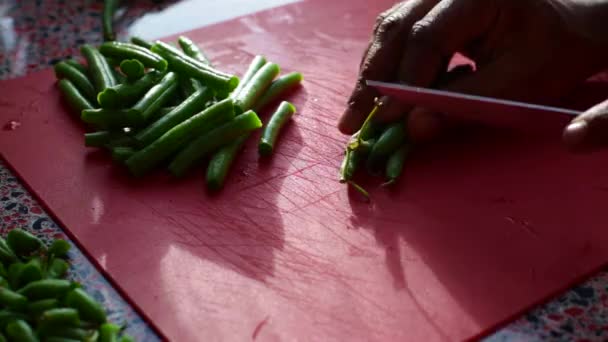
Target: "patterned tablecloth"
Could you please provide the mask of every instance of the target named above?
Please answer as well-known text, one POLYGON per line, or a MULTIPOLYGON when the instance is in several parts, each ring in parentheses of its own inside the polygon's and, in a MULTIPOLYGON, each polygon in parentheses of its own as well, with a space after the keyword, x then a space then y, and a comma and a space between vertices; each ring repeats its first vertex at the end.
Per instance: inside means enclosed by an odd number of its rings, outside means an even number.
MULTIPOLYGON (((85 43, 101 43, 101 13, 103 5, 101 1, 39 0, 2 0, 0 4, 0 79, 15 78, 47 67, 64 58, 79 55, 79 47, 85 43)), ((608 272, 602 272, 546 304, 531 311, 489 337, 485 341, 585 341, 608 340, 608 272)), ((43 239, 60 238, 69 239, 0 159, 0 234, 4 235, 11 229, 18 227, 27 229, 43 239)), ((120 295, 77 247, 72 244, 70 277, 79 282, 109 309, 109 320, 121 324, 126 322, 126 331, 140 341, 155 341, 160 339, 150 327, 120 295)), ((175 5, 172 1, 148 1, 129 2, 129 7, 120 11, 116 26, 120 32, 128 32, 129 27, 147 13, 161 13, 175 5)), ((253 0, 239 0, 245 3, 253 0)), ((0 126, 7 124, 0 121, 0 126)))

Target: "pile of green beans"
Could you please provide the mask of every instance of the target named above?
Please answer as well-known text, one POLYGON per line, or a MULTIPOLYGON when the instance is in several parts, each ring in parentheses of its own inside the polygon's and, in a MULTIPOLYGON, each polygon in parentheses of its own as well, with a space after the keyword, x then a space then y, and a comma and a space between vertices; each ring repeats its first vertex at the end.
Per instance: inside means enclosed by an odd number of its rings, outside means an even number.
POLYGON ((372 175, 382 175, 386 178, 382 186, 389 186, 395 184, 402 175, 406 161, 411 149, 406 132, 405 121, 400 121, 384 125, 377 124, 374 120, 375 115, 380 109, 382 105, 381 101, 376 101, 376 105, 360 129, 350 139, 345 150, 343 161, 340 168, 339 177, 340 182, 349 184, 369 199, 369 193, 354 181, 355 173, 362 168, 372 175))
POLYGON ((223 187, 232 166, 246 142, 259 130, 258 154, 266 159, 275 153, 283 129, 297 112, 295 106, 285 100, 289 92, 301 84, 303 77, 298 71, 281 75, 281 67, 260 55, 255 56, 241 77, 219 70, 190 38, 181 35, 173 45, 163 41, 150 42, 134 36, 127 43, 108 39, 96 47, 86 44, 80 48, 85 64, 72 59, 56 63, 55 70, 59 89, 69 109, 89 128, 84 135, 84 146, 105 149, 113 162, 123 166, 135 177, 141 177, 163 166, 175 177, 183 177, 203 161, 209 161, 205 175, 208 189, 217 191, 223 187), (266 123, 257 114, 265 110, 271 112, 266 123))
POLYGON ((71 245, 65 240, 55 239, 48 247, 36 236, 23 229, 16 228, 9 231, 5 238, 0 237, 0 341, 21 341, 26 342, 49 341, 74 341, 103 342, 107 341, 126 342, 135 341, 129 335, 121 334, 122 327, 108 321, 104 307, 91 296, 76 282, 66 279, 69 268, 68 255, 71 245))

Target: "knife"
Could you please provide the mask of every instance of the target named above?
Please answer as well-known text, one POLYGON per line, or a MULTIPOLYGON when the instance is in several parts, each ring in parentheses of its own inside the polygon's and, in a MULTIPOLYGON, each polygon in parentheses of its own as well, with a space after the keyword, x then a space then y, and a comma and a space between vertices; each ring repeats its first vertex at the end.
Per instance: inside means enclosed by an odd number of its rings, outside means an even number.
POLYGON ((540 105, 503 99, 493 98, 434 89, 410 86, 399 84, 368 80, 365 84, 376 89, 379 93, 396 99, 406 104, 418 106, 433 110, 458 119, 482 121, 488 123, 514 123, 524 120, 528 121, 537 119, 542 120, 549 119, 556 116, 569 117, 577 116, 583 112, 570 109, 540 105))

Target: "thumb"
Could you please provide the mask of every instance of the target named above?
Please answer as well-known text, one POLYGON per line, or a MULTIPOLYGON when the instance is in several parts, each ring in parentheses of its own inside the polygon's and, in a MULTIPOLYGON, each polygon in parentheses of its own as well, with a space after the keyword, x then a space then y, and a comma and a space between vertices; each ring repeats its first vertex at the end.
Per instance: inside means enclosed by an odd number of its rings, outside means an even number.
POLYGON ((576 149, 594 147, 608 142, 608 100, 591 108, 574 119, 565 129, 563 135, 564 142, 569 146, 576 149))

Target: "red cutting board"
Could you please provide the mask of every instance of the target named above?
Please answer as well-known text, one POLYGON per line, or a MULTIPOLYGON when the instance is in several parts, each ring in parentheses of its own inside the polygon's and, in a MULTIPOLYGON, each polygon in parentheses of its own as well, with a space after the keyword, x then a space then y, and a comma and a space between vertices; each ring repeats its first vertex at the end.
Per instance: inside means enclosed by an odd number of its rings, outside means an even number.
MULTIPOLYGON (((215 197, 205 193, 203 169, 196 170, 185 181, 175 181, 163 171, 141 180, 131 179, 123 169, 113 164, 107 155, 83 147, 82 126, 65 112, 51 70, 0 84, 1 124, 14 119, 22 124, 15 131, 0 130, 0 149, 5 159, 63 225, 168 339, 175 341, 314 340, 334 341, 405 340, 417 341, 458 340, 476 337, 594 271, 608 260, 608 231, 604 218, 608 201, 608 152, 581 156, 568 153, 559 141, 564 118, 542 124, 537 131, 494 130, 463 132, 461 137, 417 153, 410 160, 403 182, 394 190, 380 189, 377 181, 361 179, 371 190, 373 200, 367 204, 336 181, 346 139, 334 127, 355 79, 359 60, 370 34, 375 16, 392 1, 310 1, 294 4, 188 33, 223 69, 241 74, 254 54, 262 53, 288 71, 299 70, 306 76, 303 88, 291 98, 300 111, 283 136, 275 158, 264 163, 258 159, 253 138, 236 165, 223 192, 215 197)), ((606 90, 605 83, 595 82, 580 92, 588 96, 588 89, 606 90)))

